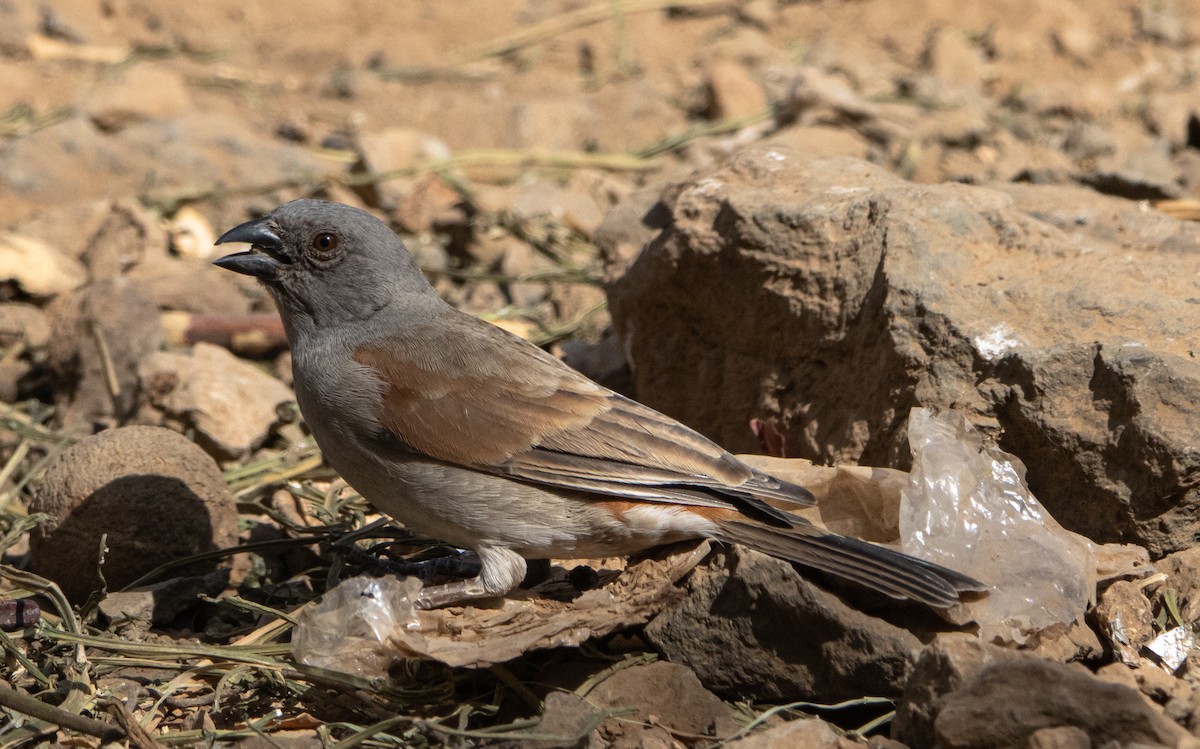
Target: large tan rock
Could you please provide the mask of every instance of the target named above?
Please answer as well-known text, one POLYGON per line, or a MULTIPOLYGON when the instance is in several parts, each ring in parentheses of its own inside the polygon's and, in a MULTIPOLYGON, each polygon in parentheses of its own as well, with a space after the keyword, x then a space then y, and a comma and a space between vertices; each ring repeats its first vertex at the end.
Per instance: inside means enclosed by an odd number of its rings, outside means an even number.
POLYGON ((664 191, 665 226, 608 289, 614 326, 629 355, 639 399, 688 423, 736 452, 759 448, 747 422, 758 417, 780 433, 788 455, 832 463, 908 466, 905 424, 911 406, 960 408, 979 427, 1002 428, 1000 446, 1025 461, 1031 489, 1061 523, 1098 541, 1137 541, 1158 556, 1191 544, 1200 527, 1200 363, 1196 362, 1197 297, 1194 248, 1200 243, 1200 227, 1078 188, 1012 184, 989 189, 958 184, 915 185, 866 163, 845 158, 806 158, 782 147, 758 147, 664 191))
POLYGON ((155 421, 182 429, 194 430, 197 441, 211 453, 222 458, 238 458, 261 446, 282 421, 279 407, 295 399, 292 389, 254 365, 238 358, 223 347, 198 342, 190 353, 159 351, 145 358, 138 370, 145 402, 139 417, 141 421, 155 421))

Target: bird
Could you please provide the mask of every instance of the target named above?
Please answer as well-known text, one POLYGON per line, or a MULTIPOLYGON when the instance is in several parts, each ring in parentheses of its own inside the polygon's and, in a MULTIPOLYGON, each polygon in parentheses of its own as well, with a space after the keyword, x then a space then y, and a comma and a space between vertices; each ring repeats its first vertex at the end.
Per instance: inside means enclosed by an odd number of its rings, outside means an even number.
POLYGON ((428 609, 505 596, 522 582, 530 559, 622 557, 685 539, 707 539, 740 545, 866 586, 888 596, 946 609, 984 586, 965 574, 882 546, 829 532, 788 511, 815 504, 810 491, 757 470, 677 420, 600 385, 530 342, 452 307, 434 290, 401 240, 385 223, 362 209, 327 201, 301 198, 224 232, 216 244, 247 243, 251 248, 215 259, 216 266, 259 279, 277 304, 291 351, 295 395, 305 422, 328 463, 370 504, 406 527, 478 555, 478 575, 422 588, 415 605, 428 609))

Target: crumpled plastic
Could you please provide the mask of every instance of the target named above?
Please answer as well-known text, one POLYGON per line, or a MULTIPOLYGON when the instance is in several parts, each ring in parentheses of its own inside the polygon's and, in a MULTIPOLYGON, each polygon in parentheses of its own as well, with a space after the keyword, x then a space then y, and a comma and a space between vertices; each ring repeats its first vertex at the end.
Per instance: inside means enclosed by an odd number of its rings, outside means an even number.
POLYGON ((391 576, 376 578, 361 576, 345 580, 324 595, 319 602, 303 609, 298 616, 292 639, 293 654, 299 662, 308 665, 369 678, 385 675, 391 663, 400 655, 392 641, 392 632, 398 627, 404 629, 418 629, 420 625, 413 604, 422 587, 421 579, 414 577, 402 578, 391 576))
POLYGON ((1019 459, 990 444, 957 412, 934 413, 920 407, 911 411, 908 430, 914 461, 908 485, 902 492, 899 522, 902 548, 906 553, 953 568, 990 586, 989 595, 964 603, 947 612, 953 622, 977 621, 984 639, 1023 644, 1032 635, 1056 625, 1068 625, 1082 617, 1096 590, 1096 561, 1093 545, 1085 538, 1062 528, 1030 492, 1025 480, 1026 469, 1019 459))

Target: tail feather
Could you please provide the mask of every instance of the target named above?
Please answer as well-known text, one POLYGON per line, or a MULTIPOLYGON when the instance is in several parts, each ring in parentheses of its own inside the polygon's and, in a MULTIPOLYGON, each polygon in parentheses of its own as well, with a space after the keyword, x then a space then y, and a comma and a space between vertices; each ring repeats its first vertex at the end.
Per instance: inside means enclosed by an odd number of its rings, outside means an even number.
POLYGON ((946 608, 958 602, 964 593, 987 590, 985 585, 967 576, 936 564, 862 541, 833 534, 807 524, 798 524, 790 528, 771 527, 750 521, 730 520, 721 523, 722 540, 738 543, 770 555, 827 572, 879 591, 894 598, 914 600, 937 608, 946 608))

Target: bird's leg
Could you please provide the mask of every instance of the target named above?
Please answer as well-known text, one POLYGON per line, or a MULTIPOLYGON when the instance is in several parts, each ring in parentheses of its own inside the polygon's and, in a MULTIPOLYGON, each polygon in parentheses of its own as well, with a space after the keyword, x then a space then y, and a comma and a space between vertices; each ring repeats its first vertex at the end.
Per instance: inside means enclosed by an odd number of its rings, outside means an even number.
POLYGON ((526 574, 526 561, 518 554, 509 548, 484 546, 475 549, 480 561, 481 567, 477 577, 424 588, 416 602, 417 608, 432 609, 467 601, 502 596, 518 586, 526 574))
POLYGON ((459 555, 433 558, 419 561, 408 561, 394 562, 390 565, 390 569, 400 575, 417 576, 426 581, 431 581, 438 577, 444 577, 469 578, 478 576, 481 572, 481 561, 473 554, 459 555))

